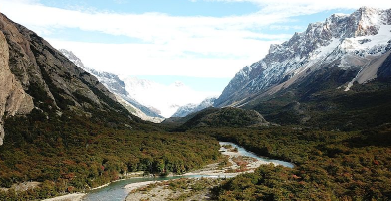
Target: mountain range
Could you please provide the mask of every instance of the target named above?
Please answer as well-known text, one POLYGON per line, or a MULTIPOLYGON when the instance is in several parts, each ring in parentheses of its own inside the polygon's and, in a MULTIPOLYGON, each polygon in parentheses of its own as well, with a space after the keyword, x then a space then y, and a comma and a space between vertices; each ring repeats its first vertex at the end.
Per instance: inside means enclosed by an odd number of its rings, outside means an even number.
POLYGON ((242 106, 248 104, 254 99, 262 97, 270 97, 278 92, 300 83, 304 83, 313 76, 322 74, 326 77, 330 77, 333 74, 338 74, 336 88, 343 90, 348 91, 354 83, 361 84, 369 82, 377 78, 390 77, 389 71, 379 70, 379 66, 383 63, 388 56, 391 48, 391 10, 382 10, 364 7, 350 15, 340 14, 335 14, 328 18, 324 22, 312 23, 303 33, 295 33, 291 39, 279 45, 271 45, 269 52, 263 59, 255 63, 240 70, 225 88, 221 95, 215 102, 215 107, 234 106, 242 106))
POLYGON ((200 103, 198 104, 190 104, 192 103, 179 107, 177 110, 171 117, 184 117, 188 115, 202 110, 206 108, 211 107, 213 106, 214 102, 217 98, 218 97, 209 97, 211 98, 207 98, 200 103))
POLYGON ((162 84, 146 79, 141 79, 135 76, 129 76, 125 75, 119 76, 112 73, 102 71, 98 71, 92 68, 85 67, 82 61, 71 51, 60 49, 59 51, 77 66, 82 68, 96 77, 113 93, 116 95, 120 103, 124 105, 132 113, 144 120, 159 123, 165 119, 163 118, 182 116, 192 113, 213 105, 212 99, 207 99, 197 105, 189 102, 197 102, 204 95, 198 93, 179 81, 173 83, 169 85, 162 84), (194 104, 194 108, 189 108, 194 104), (186 112, 183 110, 189 110, 186 112))
POLYGON ((328 129, 348 129, 369 126, 374 126, 388 121, 389 117, 383 109, 389 108, 387 103, 391 99, 388 95, 388 88, 391 75, 390 57, 391 43, 391 10, 385 10, 363 7, 349 15, 341 14, 334 14, 323 22, 311 23, 303 33, 295 33, 291 39, 279 45, 271 45, 269 53, 261 60, 240 70, 225 88, 220 97, 214 101, 214 107, 238 107, 255 110, 262 114, 268 121, 281 124, 304 124, 310 126, 324 126, 328 129), (377 103, 372 105, 368 102, 375 97, 379 99, 377 103), (331 124, 330 119, 337 119, 331 124), (384 119, 379 121, 381 115, 384 119))

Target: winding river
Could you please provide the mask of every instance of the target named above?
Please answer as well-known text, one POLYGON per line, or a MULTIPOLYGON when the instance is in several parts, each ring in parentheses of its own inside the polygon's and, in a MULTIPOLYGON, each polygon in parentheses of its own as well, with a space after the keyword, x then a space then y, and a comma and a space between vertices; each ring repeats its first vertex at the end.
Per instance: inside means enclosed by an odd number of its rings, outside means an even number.
MULTIPOLYGON (((224 174, 215 176, 217 175, 210 176, 212 175, 194 174, 196 175, 173 176, 152 178, 148 177, 144 178, 132 178, 118 181, 111 183, 107 186, 98 189, 92 190, 86 195, 83 197, 83 201, 124 201, 130 190, 124 188, 125 186, 132 183, 136 183, 150 181, 159 181, 175 179, 182 178, 187 178, 210 177, 228 177, 224 174)), ((227 142, 220 142, 220 146, 227 145, 231 145, 233 147, 238 149, 238 154, 244 156, 255 158, 266 163, 272 163, 283 166, 293 168, 294 164, 278 160, 274 160, 260 157, 253 153, 248 151, 241 147, 233 143, 227 142)))

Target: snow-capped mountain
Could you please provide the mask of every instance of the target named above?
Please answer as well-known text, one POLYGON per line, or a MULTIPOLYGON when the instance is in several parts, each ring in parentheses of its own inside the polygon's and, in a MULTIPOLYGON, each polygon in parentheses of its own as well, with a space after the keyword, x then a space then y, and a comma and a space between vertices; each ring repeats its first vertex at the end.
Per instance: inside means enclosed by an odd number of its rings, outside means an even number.
POLYGON ((132 76, 126 76, 121 78, 125 83, 126 89, 129 93, 129 96, 133 98, 142 104, 149 107, 153 110, 157 112, 161 115, 166 118, 170 117, 177 111, 179 107, 189 104, 195 104, 201 102, 204 98, 214 94, 206 94, 199 92, 195 91, 181 82, 177 81, 169 85, 165 85, 148 80, 142 79, 132 76))
POLYGON ((165 85, 148 80, 126 75, 120 77, 114 74, 106 72, 102 72, 84 66, 81 60, 70 51, 63 49, 59 51, 70 60, 83 69, 97 77, 99 81, 105 85, 110 91, 116 95, 119 102, 120 102, 134 114, 145 120, 156 122, 161 122, 165 117, 168 118, 177 111, 179 107, 188 104, 195 104, 201 102, 204 98, 216 94, 206 94, 202 92, 195 91, 181 82, 177 81, 169 85, 165 85))
POLYGON ((214 105, 220 107, 231 105, 232 106, 240 106, 246 104, 251 98, 270 95, 304 80, 315 72, 319 72, 319 70, 333 72, 329 69, 335 68, 346 71, 345 79, 350 80, 340 86, 345 90, 349 90, 352 85, 356 82, 363 84, 377 77, 378 68, 387 57, 391 48, 391 9, 385 10, 363 7, 356 11, 351 15, 339 14, 335 14, 328 18, 323 22, 314 23, 309 25, 306 31, 301 33, 295 33, 291 39, 279 45, 272 45, 267 55, 261 60, 239 71, 224 90, 221 96, 216 100, 214 105))
POLYGON ((198 105, 196 104, 189 104, 179 107, 177 111, 171 116, 174 117, 184 117, 192 113, 194 113, 202 110, 206 108, 211 107, 213 106, 214 102, 217 98, 218 97, 212 97, 204 100, 200 103, 198 105))
POLYGON ((72 52, 64 49, 60 49, 59 51, 77 66, 82 68, 96 77, 106 87, 113 93, 116 95, 117 100, 127 108, 130 112, 144 120, 150 121, 154 122, 159 123, 165 119, 156 112, 145 106, 139 103, 133 98, 129 96, 129 92, 125 88, 125 83, 116 75, 111 73, 105 72, 101 72, 91 68, 85 67, 81 60, 72 52))

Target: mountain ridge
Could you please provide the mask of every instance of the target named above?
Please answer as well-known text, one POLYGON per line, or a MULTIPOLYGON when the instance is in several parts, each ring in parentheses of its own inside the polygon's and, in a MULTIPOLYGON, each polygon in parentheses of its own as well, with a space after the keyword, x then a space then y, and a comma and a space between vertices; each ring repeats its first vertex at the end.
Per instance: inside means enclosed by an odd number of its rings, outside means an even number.
POLYGON ((77 66, 84 69, 93 75, 98 78, 99 81, 103 83, 111 92, 115 94, 118 101, 126 108, 132 113, 137 116, 144 120, 149 121, 156 123, 159 123, 165 119, 157 113, 151 109, 139 103, 138 101, 131 97, 125 86, 125 82, 121 79, 120 79, 118 75, 111 73, 102 71, 98 71, 92 68, 86 67, 83 63, 81 59, 76 56, 73 52, 63 49, 58 50, 77 66))
MULTIPOLYGON (((61 117, 65 110, 71 110, 76 111, 81 114, 91 115, 90 110, 115 111, 122 115, 130 120, 139 121, 129 113, 124 112, 125 108, 117 102, 116 98, 104 85, 99 82, 97 78, 77 66, 70 61, 41 37, 23 26, 16 23, 7 18, 4 14, 0 13, 0 21, 1 55, 3 59, 1 63, 1 73, 0 85, 4 93, 0 97, 0 111, 1 117, 10 117, 17 114, 42 113, 47 119, 52 115, 61 117)), ((0 135, 2 140, 4 135, 3 128, 3 123, 4 119, 0 119, 0 135)))
POLYGON ((214 102, 215 101, 217 97, 210 97, 212 98, 207 98, 200 103, 198 104, 192 104, 192 103, 179 107, 178 110, 170 117, 184 117, 192 113, 194 113, 202 110, 209 107, 213 106, 214 102))
POLYGON ((364 7, 359 9, 350 15, 339 15, 335 14, 328 18, 323 22, 313 23, 309 24, 307 30, 301 33, 295 33, 291 39, 279 45, 271 45, 269 52, 263 59, 255 63, 240 70, 225 88, 221 95, 216 101, 214 106, 218 107, 231 106, 241 106, 246 104, 249 98, 262 95, 266 96, 271 95, 303 79, 321 66, 332 66, 359 72, 359 70, 391 49, 390 31, 391 19, 391 9, 385 10, 381 10, 364 7))

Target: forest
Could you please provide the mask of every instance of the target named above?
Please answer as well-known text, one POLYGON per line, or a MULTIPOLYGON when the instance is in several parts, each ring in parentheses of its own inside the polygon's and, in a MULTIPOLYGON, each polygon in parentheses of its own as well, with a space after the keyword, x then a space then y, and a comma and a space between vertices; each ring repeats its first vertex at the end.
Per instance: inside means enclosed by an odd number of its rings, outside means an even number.
MULTIPOLYGON (((83 103, 83 110, 74 106, 73 102, 62 97, 63 92, 47 79, 49 86, 61 109, 61 115, 52 100, 46 94, 39 85, 32 84, 27 93, 34 95, 36 107, 29 115, 8 117, 5 121, 6 136, 4 145, 0 147, 0 188, 9 188, 15 184, 33 181, 41 182, 39 186, 26 191, 0 190, 0 200, 33 200, 47 198, 74 192, 81 192, 126 177, 129 172, 143 171, 147 174, 166 175, 170 173, 181 174, 220 160, 219 146, 218 141, 228 141, 238 144, 259 155, 291 162, 297 165, 292 169, 267 165, 261 166, 253 173, 244 174, 226 181, 212 190, 215 200, 388 200, 391 196, 391 124, 387 123, 388 118, 375 118, 377 114, 388 114, 389 112, 376 107, 364 110, 366 102, 355 102, 349 115, 362 120, 364 112, 375 120, 371 125, 364 128, 355 125, 349 129, 335 129, 346 117, 336 115, 334 120, 324 120, 339 113, 312 116, 319 124, 315 126, 291 123, 286 125, 262 124, 265 120, 251 112, 230 108, 218 111, 210 109, 200 113, 180 127, 161 125, 145 122, 132 115, 120 105, 103 94, 93 86, 89 86, 105 104, 99 106, 76 91, 73 95, 78 101, 83 103), (239 118, 247 114, 248 119, 239 118)), ((343 104, 351 102, 352 98, 341 97, 335 101, 343 104)), ((375 94, 382 103, 389 101, 389 95, 380 96, 375 94)), ((366 93, 358 93, 351 97, 363 97, 366 93)), ((268 118, 275 114, 266 113, 268 118)), ((327 99, 328 104, 334 99, 327 99)))
POLYGON ((180 174, 217 161, 220 157, 218 141, 228 141, 238 144, 259 155, 291 162, 296 165, 293 169, 268 165, 263 165, 253 173, 244 174, 226 181, 212 190, 215 200, 388 200, 391 196, 391 135, 391 124, 384 124, 363 130, 343 131, 326 131, 309 127, 289 125, 282 126, 240 127, 214 127, 194 128, 182 132, 166 131, 171 129, 144 122, 135 123, 133 119, 123 124, 126 119, 121 116, 113 116, 101 112, 92 118, 65 110, 61 117, 34 110, 30 115, 13 117, 6 120, 6 131, 13 134, 6 137, 7 143, 0 147, 0 186, 8 188, 14 184, 29 181, 38 181, 42 183, 39 187, 22 192, 8 191, 0 191, 0 200, 30 200, 47 198, 68 193, 84 191, 124 177, 130 172, 141 171, 152 174, 165 175, 171 172, 180 174))
POLYGON ((0 200, 27 200, 42 199, 73 192, 83 191, 125 177, 128 172, 142 171, 153 174, 162 175, 172 173, 180 174, 195 169, 199 168, 216 160, 221 156, 218 150, 220 146, 216 140, 208 136, 190 136, 184 133, 169 133, 149 124, 137 124, 126 127, 115 126, 98 118, 94 119, 84 116, 76 115, 70 111, 64 112, 60 119, 52 116, 48 119, 39 111, 35 111, 25 117, 14 117, 6 119, 6 131, 13 134, 6 137, 6 143, 0 147, 0 187, 10 188, 13 184, 29 181, 43 182, 39 187, 22 192, 16 192, 12 190, 0 191, 0 200))
POLYGON ((227 181, 213 190, 216 200, 388 200, 391 196, 391 153, 391 124, 386 124, 381 126, 361 131, 344 132, 338 131, 325 131, 293 127, 235 129, 231 128, 208 129, 201 131, 192 131, 195 133, 199 132, 216 138, 220 140, 235 142, 260 155, 292 161, 296 166, 292 169, 280 166, 264 165, 258 168, 254 173, 244 174, 227 181))

